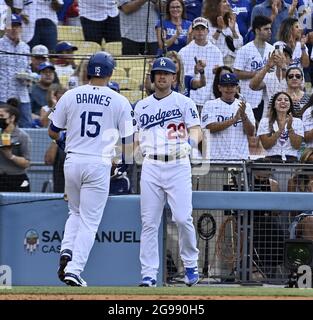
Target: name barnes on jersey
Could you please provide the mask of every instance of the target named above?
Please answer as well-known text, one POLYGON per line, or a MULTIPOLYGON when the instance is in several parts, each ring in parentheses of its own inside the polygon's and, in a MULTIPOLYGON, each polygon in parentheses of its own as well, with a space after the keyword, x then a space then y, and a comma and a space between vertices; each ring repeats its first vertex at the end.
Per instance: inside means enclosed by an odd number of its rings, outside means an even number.
POLYGON ((148 114, 144 113, 140 115, 140 122, 142 127, 146 126, 145 127, 145 129, 148 129, 159 124, 162 127, 164 124, 164 122, 170 120, 182 117, 182 114, 179 108, 174 109, 166 111, 162 111, 160 108, 159 111, 155 114, 148 114))
POLYGON ((78 93, 77 92, 76 97, 77 104, 81 103, 88 104, 96 104, 100 105, 107 106, 110 104, 110 100, 113 99, 109 96, 108 96, 101 94, 91 94, 81 93, 83 94, 78 93))

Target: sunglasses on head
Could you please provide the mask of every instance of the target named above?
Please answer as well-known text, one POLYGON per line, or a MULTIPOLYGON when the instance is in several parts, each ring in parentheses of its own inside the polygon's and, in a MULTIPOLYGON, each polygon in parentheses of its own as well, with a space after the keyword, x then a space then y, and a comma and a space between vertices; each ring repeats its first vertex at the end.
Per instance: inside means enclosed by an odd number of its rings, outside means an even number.
POLYGON ((288 79, 294 79, 292 78, 300 79, 303 77, 299 74, 289 74, 288 77, 288 79))

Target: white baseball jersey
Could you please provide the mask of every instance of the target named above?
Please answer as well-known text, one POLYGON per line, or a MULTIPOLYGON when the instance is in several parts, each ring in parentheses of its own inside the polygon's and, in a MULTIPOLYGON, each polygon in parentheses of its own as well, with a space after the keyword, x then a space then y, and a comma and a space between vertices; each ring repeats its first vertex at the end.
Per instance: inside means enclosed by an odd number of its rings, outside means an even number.
POLYGON ((132 116, 133 112, 129 102, 125 97, 107 87, 87 84, 87 85, 80 86, 66 92, 57 103, 54 111, 49 116, 49 118, 57 128, 67 129, 66 144, 65 153, 69 152, 79 154, 110 159, 114 153, 114 147, 119 137, 126 137, 133 134, 133 121, 132 116))
MULTIPOLYGON (((269 54, 274 50, 274 47, 268 43, 265 43, 265 47, 263 56, 262 57, 253 40, 239 49, 237 53, 233 68, 244 71, 257 71, 261 69, 266 65, 268 58, 269 54)), ((249 88, 250 79, 246 79, 244 80, 240 80, 240 91, 252 108, 256 108, 260 103, 262 99, 263 90, 258 91, 254 91, 249 88)))
MULTIPOLYGON (((269 156, 280 155, 284 161, 286 159, 285 155, 298 157, 298 150, 294 149, 291 144, 289 137, 288 130, 286 125, 284 129, 276 143, 272 148, 266 150, 266 155, 269 156)), ((258 136, 270 133, 269 122, 269 118, 262 118, 259 124, 257 135, 258 136)), ((304 137, 304 130, 302 120, 298 118, 293 118, 292 127, 297 135, 304 137)), ((273 128, 275 132, 279 130, 278 125, 276 120, 273 125, 273 128)))
POLYGON ((140 146, 143 154, 158 155, 170 154, 176 149, 177 145, 181 145, 188 144, 188 136, 187 129, 193 126, 200 125, 199 115, 195 104, 191 99, 179 93, 173 91, 168 96, 158 100, 152 95, 138 102, 135 107, 135 117, 137 121, 140 142, 140 146))
MULTIPOLYGON (((304 133, 312 130, 313 128, 313 122, 312 111, 313 111, 312 107, 307 109, 306 110, 303 114, 302 118, 304 129, 304 133)), ((305 143, 306 147, 313 147, 313 141, 310 141, 305 143)))
MULTIPOLYGON (((208 144, 207 146, 210 151, 210 160, 229 160, 248 159, 249 153, 248 139, 246 134, 244 133, 242 119, 224 130, 209 134, 208 144)), ((238 110, 240 101, 239 99, 235 99, 233 103, 229 104, 219 98, 206 102, 203 108, 201 118, 201 125, 204 129, 209 123, 221 122, 233 118, 238 110)), ((255 126, 255 120, 251 106, 247 102, 246 113, 251 123, 255 126)))
POLYGON ((214 78, 213 69, 224 64, 223 61, 223 56, 220 50, 216 46, 209 42, 204 46, 200 46, 195 43, 195 41, 192 41, 186 46, 182 48, 179 52, 179 54, 182 59, 184 66, 184 71, 185 75, 190 75, 194 76, 194 68, 195 62, 194 58, 195 56, 198 60, 202 60, 206 62, 205 72, 206 80, 206 86, 203 87, 196 90, 190 90, 190 97, 196 104, 203 105, 207 100, 212 99, 213 94, 212 87, 214 78))

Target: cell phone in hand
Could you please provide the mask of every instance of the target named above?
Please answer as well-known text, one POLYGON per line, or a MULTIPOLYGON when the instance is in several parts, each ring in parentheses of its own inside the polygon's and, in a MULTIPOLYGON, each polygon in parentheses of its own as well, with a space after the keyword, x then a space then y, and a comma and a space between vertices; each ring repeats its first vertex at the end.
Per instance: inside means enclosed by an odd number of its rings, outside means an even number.
POLYGON ((275 45, 275 51, 279 53, 280 51, 280 45, 275 45))
POLYGON ((194 58, 195 63, 197 64, 198 62, 198 60, 196 56, 194 58))

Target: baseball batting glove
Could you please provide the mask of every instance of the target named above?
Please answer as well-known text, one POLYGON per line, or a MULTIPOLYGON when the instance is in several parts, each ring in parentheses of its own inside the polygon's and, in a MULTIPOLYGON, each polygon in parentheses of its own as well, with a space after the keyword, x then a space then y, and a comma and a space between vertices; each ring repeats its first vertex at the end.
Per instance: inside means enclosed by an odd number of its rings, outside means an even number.
POLYGON ((66 135, 66 131, 61 131, 59 135, 59 139, 55 141, 57 142, 56 143, 59 147, 61 149, 64 151, 65 149, 66 135))
POLYGON ((184 158, 189 156, 191 150, 191 146, 188 144, 184 144, 186 143, 177 145, 176 146, 170 153, 177 159, 179 159, 184 158))

